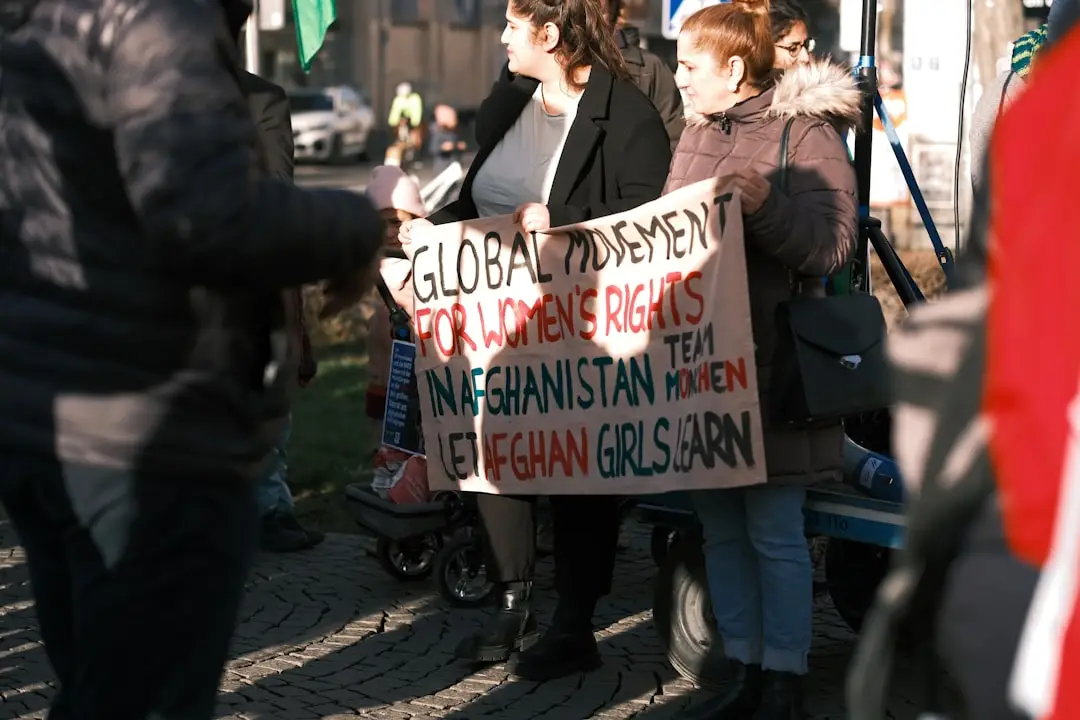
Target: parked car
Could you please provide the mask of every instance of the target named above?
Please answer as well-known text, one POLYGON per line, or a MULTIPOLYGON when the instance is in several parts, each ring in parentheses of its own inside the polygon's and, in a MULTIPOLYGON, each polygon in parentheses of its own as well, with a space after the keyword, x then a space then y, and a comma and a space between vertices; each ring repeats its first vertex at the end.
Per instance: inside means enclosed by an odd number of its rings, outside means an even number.
POLYGON ((289 93, 294 140, 295 156, 297 160, 337 163, 361 156, 366 152, 369 136, 375 124, 375 115, 370 105, 359 91, 346 85, 333 87, 293 89, 289 93))

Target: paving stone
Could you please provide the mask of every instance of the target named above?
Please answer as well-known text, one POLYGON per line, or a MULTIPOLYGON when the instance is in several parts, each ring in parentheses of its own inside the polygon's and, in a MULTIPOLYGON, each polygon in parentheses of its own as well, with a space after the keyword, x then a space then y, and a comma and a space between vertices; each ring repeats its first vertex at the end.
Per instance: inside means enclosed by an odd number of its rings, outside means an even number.
MULTIPOLYGON (((649 608, 656 569, 649 556, 649 530, 629 524, 614 583, 616 594, 598 607, 598 642, 605 665, 593 672, 542 684, 515 680, 503 664, 477 669, 456 661, 453 646, 484 623, 491 610, 462 610, 444 606, 431 584, 399 583, 384 573, 370 554, 370 538, 332 534, 322 546, 300 555, 261 555, 251 575, 219 699, 217 720, 338 720, 364 718, 372 720, 500 720, 583 720, 587 718, 666 720, 707 697, 671 669, 656 637, 649 608)), ((53 679, 38 636, 24 556, 9 525, 0 522, 0 654, 8 667, 0 676, 0 720, 43 718, 53 679)), ((816 599, 814 644, 806 695, 807 712, 812 720, 839 720, 845 716, 842 688, 854 638, 824 596, 816 599)), ((889 706, 889 717, 898 720, 915 719, 916 671, 901 659, 889 706)), ((538 567, 538 615, 544 623, 549 619, 555 603, 550 559, 538 567)))

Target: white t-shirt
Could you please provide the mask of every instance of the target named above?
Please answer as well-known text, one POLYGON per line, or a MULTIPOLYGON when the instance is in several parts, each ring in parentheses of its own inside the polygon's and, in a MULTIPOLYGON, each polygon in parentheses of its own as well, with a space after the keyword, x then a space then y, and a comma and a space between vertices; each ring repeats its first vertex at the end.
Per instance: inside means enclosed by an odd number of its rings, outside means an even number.
POLYGON ((566 140, 577 113, 578 99, 560 115, 550 115, 544 109, 540 85, 529 103, 477 172, 472 187, 472 196, 480 218, 510 214, 522 204, 530 202, 547 203, 552 185, 566 140))

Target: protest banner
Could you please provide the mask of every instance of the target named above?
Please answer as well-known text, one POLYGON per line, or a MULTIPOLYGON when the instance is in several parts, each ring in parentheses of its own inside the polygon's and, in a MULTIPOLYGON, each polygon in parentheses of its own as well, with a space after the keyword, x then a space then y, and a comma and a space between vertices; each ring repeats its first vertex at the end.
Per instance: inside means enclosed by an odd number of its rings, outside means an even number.
POLYGON ((413 238, 417 379, 431 488, 506 494, 643 494, 677 490, 736 487, 764 482, 766 476, 750 316, 740 199, 732 190, 707 180, 630 211, 543 233, 524 233, 508 216, 417 229, 413 238))

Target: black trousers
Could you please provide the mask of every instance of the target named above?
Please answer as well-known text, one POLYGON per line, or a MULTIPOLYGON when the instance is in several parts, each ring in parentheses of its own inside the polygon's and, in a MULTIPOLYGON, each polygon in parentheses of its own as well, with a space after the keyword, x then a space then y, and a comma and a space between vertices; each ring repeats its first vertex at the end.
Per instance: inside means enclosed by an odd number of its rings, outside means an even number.
MULTIPOLYGON (((614 496, 551 496, 550 500, 554 535, 554 557, 556 573, 556 586, 561 602, 579 600, 590 604, 610 592, 619 532, 619 498, 614 496)), ((532 580, 535 566, 536 544, 535 497, 479 494, 477 500, 482 527, 487 541, 488 567, 493 569, 494 579, 500 582, 516 582, 532 580)))
POLYGON ((210 720, 214 704, 256 539, 256 500, 250 480, 235 473, 176 477, 63 465, 54 459, 29 457, 0 451, 0 497, 26 551, 42 638, 60 686, 49 720, 146 720, 210 720))

